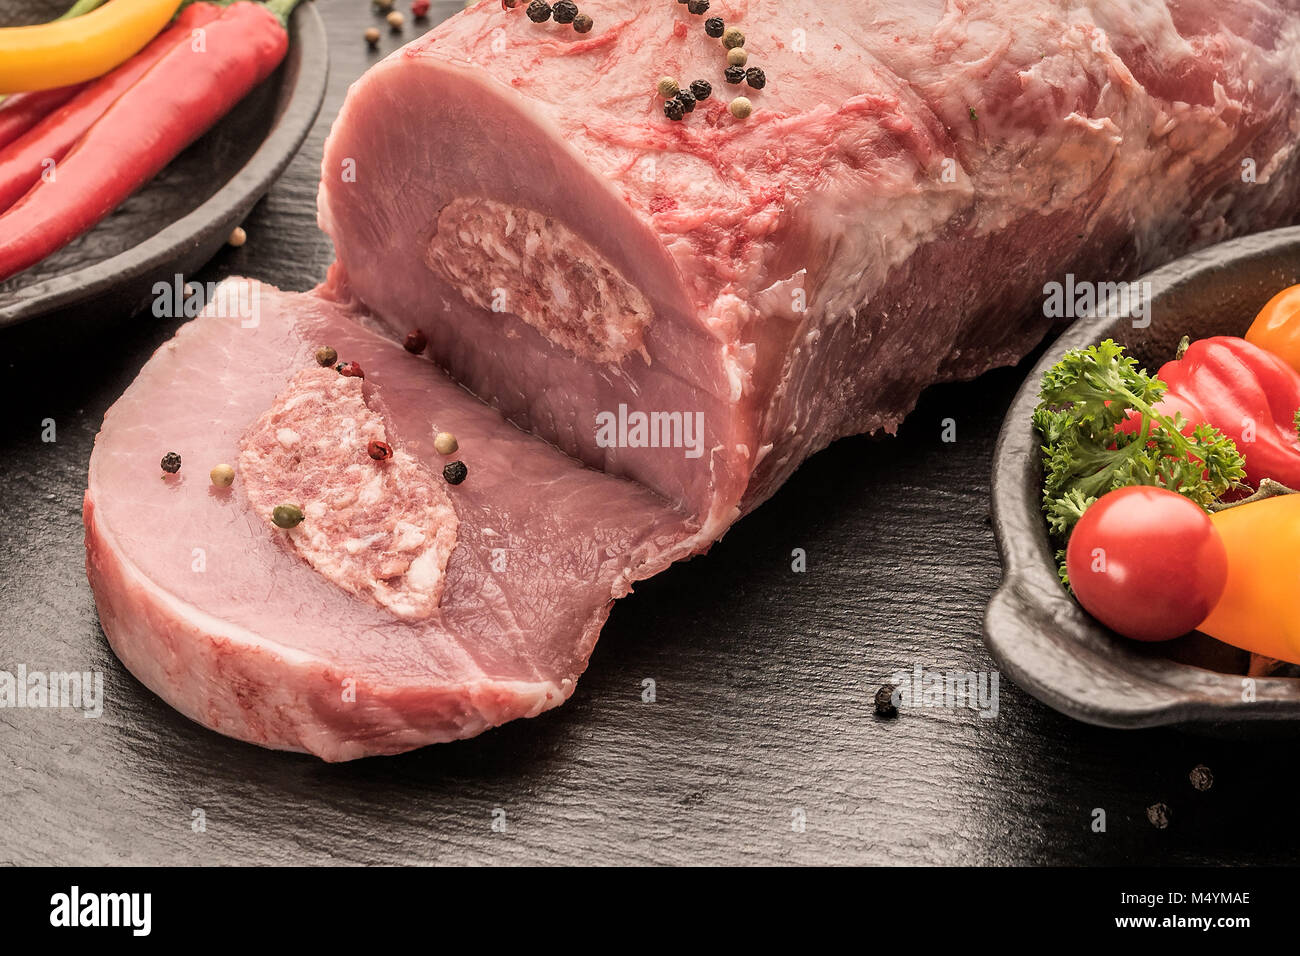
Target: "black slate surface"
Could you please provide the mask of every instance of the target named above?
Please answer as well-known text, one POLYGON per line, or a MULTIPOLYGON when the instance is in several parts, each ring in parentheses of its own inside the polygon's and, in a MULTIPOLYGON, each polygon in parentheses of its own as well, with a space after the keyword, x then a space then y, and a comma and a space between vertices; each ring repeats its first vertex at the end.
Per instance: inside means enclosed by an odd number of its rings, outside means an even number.
MULTIPOLYGON (((991 670, 978 631, 1000 571, 987 518, 990 455, 999 422, 1023 371, 1001 370, 969 384, 933 388, 896 438, 845 440, 807 463, 775 498, 741 523, 710 552, 645 583, 618 605, 573 699, 560 709, 469 741, 342 765, 254 748, 203 730, 161 703, 122 668, 106 646, 84 575, 80 507, 87 461, 102 414, 177 322, 103 315, 86 328, 31 326, 1 337, 0 499, 5 523, 0 563, 0 669, 102 670, 108 701, 99 720, 59 710, 0 709, 0 863, 811 863, 1293 863, 1294 744, 1224 742, 1169 731, 1107 732, 1061 717, 1003 681, 996 719, 957 709, 906 709, 892 722, 873 716, 875 689, 897 669, 991 670), (1203 762, 1214 772, 1212 789, 1194 790, 1187 773, 1203 762), (1172 810, 1167 830, 1151 826, 1145 809, 1160 800, 1172 810), (794 548, 807 549, 807 572, 790 571, 794 548), (944 418, 956 419, 956 442, 940 440, 944 418), (656 702, 642 702, 644 680, 655 681, 656 702), (41 441, 46 419, 55 422, 56 442, 41 441), (1105 833, 1092 829, 1098 809, 1105 811, 1105 833)), ((287 174, 247 220, 248 245, 223 251, 197 280, 244 273, 296 290, 316 284, 333 254, 315 226, 314 199, 322 139, 349 83, 381 54, 368 52, 360 33, 373 22, 383 28, 382 54, 415 31, 394 37, 361 0, 317 0, 331 32, 332 83, 317 127, 287 174)))

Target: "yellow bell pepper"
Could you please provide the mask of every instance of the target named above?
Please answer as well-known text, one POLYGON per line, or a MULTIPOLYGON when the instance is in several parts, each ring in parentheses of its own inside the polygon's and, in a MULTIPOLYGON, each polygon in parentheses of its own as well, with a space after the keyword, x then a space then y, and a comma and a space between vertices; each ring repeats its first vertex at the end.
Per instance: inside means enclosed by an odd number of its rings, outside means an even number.
POLYGON ((1286 494, 1231 507, 1210 516, 1224 542, 1228 556, 1228 578, 1224 593, 1207 619, 1197 629, 1229 644, 1264 656, 1300 664, 1300 551, 1300 494, 1286 494))
POLYGON ((0 94, 42 90, 80 83, 101 76, 132 57, 163 29, 180 6, 182 0, 114 0, 108 4, 74 19, 62 18, 49 23, 0 29, 0 94))

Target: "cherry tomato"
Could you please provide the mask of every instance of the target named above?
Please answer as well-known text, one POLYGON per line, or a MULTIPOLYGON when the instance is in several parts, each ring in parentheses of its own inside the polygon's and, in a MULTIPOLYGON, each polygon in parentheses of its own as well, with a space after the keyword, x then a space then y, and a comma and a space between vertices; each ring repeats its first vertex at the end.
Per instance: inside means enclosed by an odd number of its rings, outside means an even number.
POLYGON ((1228 567, 1226 547, 1208 515, 1196 503, 1167 489, 1145 486, 1131 486, 1109 492, 1088 508, 1073 530, 1067 549, 1066 568, 1076 597, 1085 610, 1117 633, 1143 642, 1173 639, 1195 629, 1213 610, 1226 587, 1228 567))
POLYGON ((1300 372, 1300 285, 1294 285, 1276 294, 1261 310, 1244 337, 1253 344, 1280 357, 1296 370, 1300 372))

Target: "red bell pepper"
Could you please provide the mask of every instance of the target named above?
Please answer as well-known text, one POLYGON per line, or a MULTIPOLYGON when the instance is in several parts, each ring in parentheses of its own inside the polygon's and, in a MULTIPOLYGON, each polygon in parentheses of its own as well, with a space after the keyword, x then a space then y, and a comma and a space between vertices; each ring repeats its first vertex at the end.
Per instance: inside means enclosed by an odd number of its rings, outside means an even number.
MULTIPOLYGON (((1300 374, 1278 357, 1241 338, 1220 336, 1193 342, 1181 357, 1162 366, 1157 376, 1168 385, 1168 391, 1156 408, 1165 415, 1181 414, 1188 424, 1185 432, 1203 422, 1219 429, 1235 443, 1246 464, 1246 483, 1257 489, 1262 478, 1270 478, 1291 488, 1300 488, 1300 437, 1297 433, 1296 415, 1300 407, 1300 374)), ((1120 430, 1136 432, 1141 426, 1141 417, 1133 414, 1120 430)))

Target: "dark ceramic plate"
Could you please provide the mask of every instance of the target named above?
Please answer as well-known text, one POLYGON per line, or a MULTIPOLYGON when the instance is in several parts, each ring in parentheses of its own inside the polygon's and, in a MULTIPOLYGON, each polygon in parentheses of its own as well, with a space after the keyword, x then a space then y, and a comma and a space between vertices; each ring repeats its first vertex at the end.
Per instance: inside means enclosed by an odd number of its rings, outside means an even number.
POLYGON ((1137 330, 1129 318, 1086 318, 1076 321, 1049 348, 1020 389, 1005 420, 995 453, 992 483, 992 517, 1004 567, 1003 583, 986 609, 985 643, 1003 671, 1025 690, 1057 710, 1088 723, 1125 729, 1170 724, 1222 730, 1300 729, 1300 679, 1276 676, 1255 678, 1253 702, 1243 691, 1250 656, 1197 633, 1166 643, 1146 645, 1121 639, 1086 614, 1059 584, 1040 504, 1041 472, 1038 437, 1030 424, 1041 376, 1070 349, 1091 345, 1109 337, 1124 345, 1152 372, 1173 355, 1181 336, 1242 335, 1261 306, 1278 291, 1300 281, 1300 228, 1286 228, 1220 244, 1179 260, 1145 277, 1151 284, 1150 326, 1137 330))
MULTIPOLYGON (((326 34, 321 20, 312 3, 300 3, 291 18, 289 52, 278 70, 148 184, 91 231, 32 268, 0 284, 0 329, 40 317, 53 323, 65 318, 133 313, 148 302, 154 282, 197 270, 214 255, 235 227, 282 172, 309 132, 324 97, 327 69, 326 34)), ((0 0, 0 23, 27 23, 49 18, 67 6, 66 0, 0 0)))

